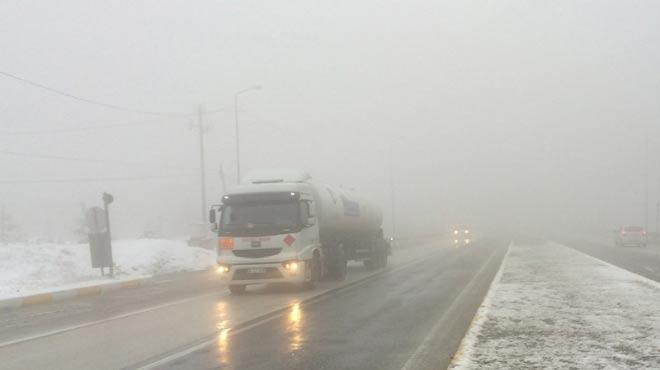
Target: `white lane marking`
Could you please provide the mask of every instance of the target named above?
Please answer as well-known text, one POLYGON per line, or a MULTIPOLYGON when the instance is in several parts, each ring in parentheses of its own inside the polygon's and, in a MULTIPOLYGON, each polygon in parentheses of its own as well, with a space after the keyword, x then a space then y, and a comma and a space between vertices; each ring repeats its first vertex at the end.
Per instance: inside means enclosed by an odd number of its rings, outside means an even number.
POLYGON ((183 279, 164 279, 166 280, 161 280, 151 283, 151 285, 158 285, 168 283, 175 281, 181 280, 183 279))
MULTIPOLYGON (((428 258, 428 253, 426 255, 419 257, 393 268, 384 270, 379 270, 364 276, 354 281, 338 286, 321 291, 316 294, 304 299, 301 305, 320 302, 314 298, 324 295, 321 299, 322 300, 332 297, 334 291, 343 291, 342 288, 348 286, 349 290, 369 281, 369 279, 380 275, 380 273, 393 273, 409 266, 423 261, 428 258)), ((137 368, 139 370, 149 370, 176 360, 191 354, 196 351, 216 344, 218 340, 214 333, 214 337, 187 348, 181 350, 165 357, 137 368)), ((285 305, 262 315, 264 318, 239 329, 228 328, 229 336, 233 336, 265 323, 276 319, 286 314, 287 310, 295 305, 285 305)), ((434 249, 430 254, 439 251, 434 249)))
MULTIPOLYGON (((456 297, 451 304, 434 325, 409 359, 405 363, 401 370, 413 370, 418 368, 415 365, 426 353, 434 338, 440 330, 442 330, 446 323, 449 314, 453 312, 465 294, 471 290, 477 279, 486 269, 489 265, 491 261, 500 249, 496 248, 495 249, 486 261, 477 272, 456 297)), ((507 253, 510 246, 507 249, 507 253)))
POLYGON ((149 312, 176 305, 214 295, 219 296, 225 296, 229 294, 225 292, 222 293, 214 292, 195 296, 176 301, 170 302, 163 304, 125 313, 107 318, 83 323, 33 335, 19 338, 0 343, 0 348, 9 346, 54 335, 91 326, 97 325, 116 320, 126 318, 132 316, 149 312))

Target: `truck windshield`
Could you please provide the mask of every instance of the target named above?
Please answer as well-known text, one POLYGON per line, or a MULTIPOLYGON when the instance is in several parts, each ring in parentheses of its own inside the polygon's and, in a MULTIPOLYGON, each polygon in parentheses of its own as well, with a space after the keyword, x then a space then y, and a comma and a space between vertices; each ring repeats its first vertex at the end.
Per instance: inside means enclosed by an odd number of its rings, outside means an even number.
POLYGON ((285 202, 283 203, 250 203, 226 205, 222 214, 221 221, 221 233, 225 234, 242 235, 261 235, 277 233, 291 232, 295 231, 301 227, 300 207, 298 202, 285 202))

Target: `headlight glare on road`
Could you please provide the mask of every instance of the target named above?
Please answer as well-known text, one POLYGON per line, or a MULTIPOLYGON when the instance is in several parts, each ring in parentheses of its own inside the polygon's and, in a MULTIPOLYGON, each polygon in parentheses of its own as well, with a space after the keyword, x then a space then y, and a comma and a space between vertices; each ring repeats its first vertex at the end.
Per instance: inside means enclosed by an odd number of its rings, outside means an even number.
POLYGON ((216 271, 217 271, 218 274, 225 274, 229 272, 230 270, 230 266, 228 265, 219 265, 216 271))

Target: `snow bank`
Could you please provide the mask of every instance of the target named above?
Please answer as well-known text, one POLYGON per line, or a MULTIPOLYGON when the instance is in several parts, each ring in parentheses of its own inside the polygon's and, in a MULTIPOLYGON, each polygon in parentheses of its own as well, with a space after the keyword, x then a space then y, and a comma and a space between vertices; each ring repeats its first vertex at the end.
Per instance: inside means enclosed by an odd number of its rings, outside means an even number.
POLYGON ((548 243, 531 246, 512 246, 502 268, 501 278, 494 282, 485 302, 479 310, 450 368, 455 369, 553 368, 587 368, 591 369, 612 368, 641 369, 660 368, 660 284, 558 244, 548 243))
MULTIPOLYGON (((38 242, 39 243, 20 243, 0 245, 0 299, 19 296, 72 286, 79 286, 81 282, 106 281, 111 279, 100 279, 100 271, 92 268, 88 244, 58 244, 38 242)), ((147 276, 181 271, 200 270, 212 267, 215 262, 215 252, 200 248, 188 246, 185 241, 159 239, 113 240, 113 255, 115 263, 117 279, 147 276)))

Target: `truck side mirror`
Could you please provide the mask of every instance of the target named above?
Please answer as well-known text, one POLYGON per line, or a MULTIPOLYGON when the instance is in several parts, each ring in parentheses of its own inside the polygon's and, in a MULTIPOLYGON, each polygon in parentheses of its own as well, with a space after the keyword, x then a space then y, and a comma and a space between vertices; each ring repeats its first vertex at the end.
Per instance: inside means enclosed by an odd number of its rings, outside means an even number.
POLYGON ((301 203, 301 214, 302 216, 305 220, 305 227, 309 227, 315 225, 316 223, 315 211, 314 207, 314 203, 310 201, 304 201, 302 202, 301 203))
POLYGON ((215 224, 216 222, 216 212, 214 208, 211 208, 209 211, 209 223, 215 224))

